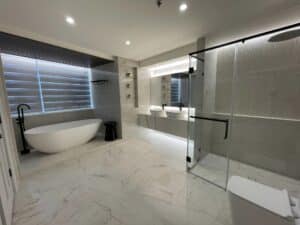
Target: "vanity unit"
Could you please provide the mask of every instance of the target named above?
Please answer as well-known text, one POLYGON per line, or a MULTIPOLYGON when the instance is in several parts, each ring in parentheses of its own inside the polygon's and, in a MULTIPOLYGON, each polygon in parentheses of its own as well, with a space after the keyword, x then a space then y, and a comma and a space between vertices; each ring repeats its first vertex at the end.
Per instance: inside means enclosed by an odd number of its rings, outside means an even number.
POLYGON ((188 75, 185 71, 181 73, 171 74, 160 76, 151 77, 150 82, 150 102, 151 106, 149 112, 142 114, 138 114, 138 125, 148 128, 156 130, 174 135, 186 138, 187 134, 188 125, 187 108, 183 108, 188 105, 188 75))
POLYGON ((138 125, 144 127, 156 130, 174 135, 185 138, 187 137, 187 130, 188 122, 186 117, 178 113, 179 114, 173 112, 163 111, 161 112, 157 110, 151 110, 151 114, 138 114, 138 125), (170 115, 172 116, 167 116, 170 115))

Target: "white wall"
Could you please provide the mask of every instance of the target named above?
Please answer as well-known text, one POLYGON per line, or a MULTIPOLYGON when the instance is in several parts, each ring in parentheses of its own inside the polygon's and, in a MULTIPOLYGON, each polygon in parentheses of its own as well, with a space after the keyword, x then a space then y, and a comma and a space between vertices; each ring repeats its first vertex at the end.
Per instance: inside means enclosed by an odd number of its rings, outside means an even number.
POLYGON ((138 80, 137 82, 138 76, 137 71, 138 63, 134 61, 123 58, 118 57, 117 60, 118 71, 119 79, 120 99, 121 103, 121 112, 122 122, 125 123, 131 123, 136 124, 137 120, 138 106, 136 101, 138 98, 138 80), (130 77, 125 76, 128 73, 130 73, 130 77), (126 86, 129 85, 129 87, 126 86))
POLYGON ((162 97, 162 78, 160 77, 152 77, 150 80, 150 101, 151 105, 161 106, 163 104, 162 97))
POLYGON ((197 43, 195 42, 189 44, 172 50, 155 56, 149 58, 141 61, 139 63, 141 67, 144 67, 152 65, 166 61, 182 57, 183 56, 187 56, 188 54, 197 50, 197 43))
POLYGON ((138 68, 138 111, 140 113, 149 113, 150 99, 151 94, 150 85, 150 80, 151 76, 150 72, 148 68, 142 67, 144 68, 138 68))

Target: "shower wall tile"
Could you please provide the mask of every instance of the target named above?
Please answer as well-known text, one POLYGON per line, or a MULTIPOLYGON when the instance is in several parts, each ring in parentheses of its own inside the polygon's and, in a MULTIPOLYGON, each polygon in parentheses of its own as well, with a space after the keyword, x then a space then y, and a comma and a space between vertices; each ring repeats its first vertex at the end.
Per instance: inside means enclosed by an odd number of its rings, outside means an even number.
MULTIPOLYGON (((240 45, 237 59, 237 76, 240 83, 245 82, 245 85, 251 85, 253 94, 249 93, 249 99, 252 105, 249 110, 245 112, 238 107, 236 109, 236 113, 244 113, 250 115, 256 115, 277 117, 290 118, 300 118, 298 99, 299 93, 299 86, 300 80, 299 71, 300 65, 298 61, 300 52, 299 43, 296 39, 280 43, 270 43, 265 40, 261 39, 247 42, 243 45, 240 45), (251 77, 257 81, 244 79, 244 77, 251 77)), ((241 101, 243 100, 243 95, 241 101)))
POLYGON ((230 80, 217 80, 216 85, 216 92, 215 107, 215 111, 217 112, 224 113, 229 112, 231 111, 232 97, 232 81, 230 80))
POLYGON ((300 179, 299 159, 300 153, 300 120, 284 120, 276 119, 258 118, 239 116, 234 116, 232 123, 232 132, 229 140, 224 142, 223 138, 224 132, 218 124, 214 125, 211 134, 212 138, 210 151, 220 155, 225 155, 228 153, 230 158, 242 162, 261 168, 265 169, 295 178, 300 179))
MULTIPOLYGON (((299 39, 296 39, 280 43, 271 43, 267 42, 268 38, 262 38, 246 42, 245 44, 239 44, 238 47, 236 68, 237 72, 234 82, 234 112, 236 113, 256 116, 264 116, 288 118, 300 118, 300 105, 298 103, 300 91, 300 69, 299 56, 300 54, 299 39)), ((215 112, 230 112, 231 98, 231 92, 229 91, 231 79, 233 75, 234 47, 221 48, 217 52, 217 58, 215 62, 217 69, 216 73, 215 108, 215 112)), ((209 58, 206 60, 213 60, 213 58, 209 58)), ((207 62, 207 64, 212 64, 212 62, 207 62)))
POLYGON ((265 38, 261 38, 248 41, 244 44, 239 44, 238 57, 238 73, 248 71, 262 71, 270 69, 275 69, 283 67, 289 67, 300 63, 298 62, 300 51, 299 44, 299 40, 295 39, 288 41, 277 43, 272 43, 268 42, 268 37, 265 38))
POLYGON ((217 57, 217 76, 219 80, 232 80, 232 76, 234 71, 234 64, 235 48, 234 46, 230 46, 217 50, 216 49, 217 57))
POLYGON ((300 106, 299 102, 300 90, 300 66, 299 69, 298 74, 278 72, 274 75, 272 95, 271 96, 271 115, 288 118, 300 118, 300 106))
POLYGON ((216 91, 215 98, 215 111, 219 112, 223 112, 223 113, 232 111, 231 110, 232 98, 232 86, 234 66, 234 61, 235 49, 232 45, 228 47, 220 49, 222 50, 217 50, 213 53, 217 55, 216 62, 216 68, 217 66, 215 77, 216 77, 215 86, 216 84, 215 93, 216 91))

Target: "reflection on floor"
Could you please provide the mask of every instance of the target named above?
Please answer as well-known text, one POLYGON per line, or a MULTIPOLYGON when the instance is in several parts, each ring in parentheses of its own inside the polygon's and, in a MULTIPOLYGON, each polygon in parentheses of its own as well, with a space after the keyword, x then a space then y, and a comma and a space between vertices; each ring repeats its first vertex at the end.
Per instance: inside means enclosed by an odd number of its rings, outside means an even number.
POLYGON ((96 140, 63 153, 52 155, 46 155, 35 153, 29 155, 22 159, 21 167, 23 175, 22 183, 16 201, 14 215, 14 225, 97 225, 101 224, 116 225, 122 224, 126 225, 166 225, 171 224, 186 225, 228 225, 232 224, 229 204, 226 192, 207 183, 185 171, 185 156, 186 144, 185 140, 143 128, 127 127, 125 132, 126 136, 123 140, 107 143, 100 140, 96 140))
MULTIPOLYGON (((248 178, 267 185, 272 186, 276 188, 282 189, 286 189, 294 196, 300 198, 300 181, 290 178, 274 173, 239 162, 230 159, 229 164, 229 177, 236 175, 248 178)), ((214 183, 221 187, 226 187, 226 182, 227 160, 225 157, 219 156, 211 153, 207 153, 197 164, 191 171, 192 174, 202 177, 213 183, 214 183)))
POLYGON ((211 153, 207 153, 206 155, 202 157, 200 161, 190 170, 191 173, 195 175, 203 178, 210 182, 211 182, 217 185, 222 188, 226 189, 227 177, 227 162, 228 160, 224 157, 219 156, 211 153))

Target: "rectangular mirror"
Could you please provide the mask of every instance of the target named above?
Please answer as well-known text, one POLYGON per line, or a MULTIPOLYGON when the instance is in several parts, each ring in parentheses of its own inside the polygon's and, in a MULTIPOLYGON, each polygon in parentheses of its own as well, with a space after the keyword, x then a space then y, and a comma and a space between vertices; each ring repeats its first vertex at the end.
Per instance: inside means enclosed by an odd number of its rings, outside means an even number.
POLYGON ((152 77, 150 83, 151 81, 150 88, 151 96, 150 101, 152 106, 153 105, 161 106, 164 104, 168 106, 172 106, 179 107, 179 106, 186 107, 188 106, 188 73, 178 73, 174 74, 156 77, 152 77))

